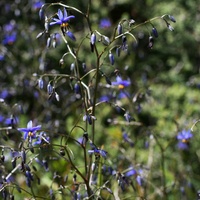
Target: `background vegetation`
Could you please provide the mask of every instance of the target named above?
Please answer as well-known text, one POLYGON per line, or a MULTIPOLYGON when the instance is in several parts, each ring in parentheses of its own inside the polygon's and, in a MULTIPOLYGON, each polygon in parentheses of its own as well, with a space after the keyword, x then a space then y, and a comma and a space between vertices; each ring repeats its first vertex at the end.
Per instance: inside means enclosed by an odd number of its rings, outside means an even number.
MULTIPOLYGON (((158 38, 154 37, 153 47, 149 49, 149 37, 152 33, 152 25, 147 23, 137 27, 131 33, 137 38, 137 43, 130 35, 126 35, 128 50, 122 51, 120 56, 116 56, 115 47, 112 51, 115 61, 114 65, 110 64, 108 56, 110 48, 106 49, 101 60, 101 76, 98 81, 98 90, 96 98, 97 105, 94 113, 97 120, 92 122, 95 126, 81 120, 87 112, 83 105, 83 94, 87 93, 84 87, 74 78, 73 57, 68 54, 61 60, 67 49, 61 35, 56 35, 56 48, 47 47, 48 33, 36 39, 39 33, 44 31, 44 19, 39 18, 39 10, 44 3, 56 3, 52 1, 8 1, 2 0, 0 4, 0 40, 0 88, 1 108, 0 112, 1 130, 0 145, 2 152, 0 173, 1 177, 1 186, 0 190, 4 199, 84 199, 85 188, 80 184, 84 182, 73 167, 72 163, 84 174, 85 161, 83 148, 76 142, 83 134, 85 129, 89 137, 98 148, 108 152, 106 160, 101 156, 98 166, 97 179, 94 180, 99 198, 104 199, 196 199, 199 188, 200 176, 199 124, 195 122, 199 121, 200 85, 199 66, 200 60, 200 8, 196 1, 172 1, 144 0, 140 1, 122 0, 113 0, 91 1, 90 16, 90 27, 84 17, 72 9, 68 9, 69 15, 75 15, 75 19, 70 21, 70 31, 76 36, 76 42, 66 38, 74 52, 78 50, 78 56, 76 64, 80 71, 80 76, 89 89, 93 98, 95 90, 96 76, 93 70, 96 69, 96 54, 91 52, 89 27, 112 39, 116 26, 125 19, 133 19, 136 25, 165 14, 173 15, 176 20, 175 24, 167 18, 174 31, 168 29, 164 20, 158 19, 152 21, 153 26, 157 28, 158 38), (34 151, 23 143, 23 149, 20 145, 24 135, 16 129, 26 126, 31 119, 35 125, 42 124, 42 130, 50 137, 50 143, 34 147, 34 151), (13 158, 12 152, 22 152, 25 151, 27 163, 34 175, 34 182, 28 187, 23 170, 18 169, 12 175, 12 180, 4 180, 13 169, 13 158), (177 136, 182 130, 192 131, 193 136, 187 142, 187 149, 179 149, 177 136), (130 81, 131 85, 123 89, 125 97, 121 99, 121 89, 107 83, 116 81, 117 74, 124 80, 130 81), (120 184, 119 177, 115 174, 126 174, 131 168, 137 171, 133 176, 127 177, 127 183, 120 184), (65 142, 64 149, 65 153, 73 152, 70 156, 75 160, 71 163, 68 157, 60 152, 65 142), (73 187, 78 181, 80 185, 79 190, 81 197, 74 196, 77 191, 73 187), (112 173, 103 175, 102 165, 107 169, 112 168, 112 173), (49 164, 47 166, 33 161, 36 157, 49 164), (47 92, 49 83, 55 89, 56 93, 47 92), (129 121, 125 120, 124 113, 133 118, 129 121), (83 93, 76 92, 77 83, 83 93), (38 81, 42 76, 43 89, 38 81), (106 96, 107 101, 103 103, 101 98, 106 96), (106 20, 107 24, 101 25, 102 19, 106 20), (75 173, 78 180, 74 182, 75 173), (58 76, 63 73, 68 76, 58 76), (143 182, 138 181, 139 176, 143 182), (39 185, 36 180, 41 180, 39 185), (128 135, 126 139, 124 133, 128 135), (107 185, 103 187, 107 180, 107 185)), ((76 8, 86 14, 88 7, 88 1, 70 1, 63 1, 63 4, 76 8)), ((59 8, 63 10, 62 5, 53 5, 45 10, 50 22, 59 8)), ((49 33, 61 32, 59 26, 49 26, 49 33)), ((104 51, 105 46, 97 41, 95 45, 99 52, 104 51)), ((22 162, 19 154, 16 159, 17 164, 22 162)), ((87 102, 89 111, 93 103, 87 102)), ((115 43, 121 46, 121 38, 115 43)), ((87 143, 86 153, 91 148, 87 143)), ((124 23, 125 31, 128 26, 124 23)), ((97 40, 101 38, 97 35, 97 40)))

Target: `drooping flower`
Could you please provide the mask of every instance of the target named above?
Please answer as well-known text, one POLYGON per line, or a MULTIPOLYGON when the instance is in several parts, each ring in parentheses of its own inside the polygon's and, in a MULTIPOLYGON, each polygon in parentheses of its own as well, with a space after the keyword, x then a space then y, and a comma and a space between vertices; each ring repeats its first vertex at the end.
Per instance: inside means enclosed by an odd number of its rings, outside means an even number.
POLYGON ((121 80, 123 79, 119 76, 116 77, 116 82, 112 82, 112 85, 117 85, 119 89, 124 89, 124 88, 129 86, 131 83, 129 80, 121 80))
POLYGON ((32 144, 35 145, 42 145, 49 144, 50 139, 45 132, 41 132, 40 134, 36 136, 36 141, 32 144))
POLYGON ((105 159, 107 157, 107 153, 109 153, 104 150, 98 148, 92 143, 90 143, 90 144, 92 148, 92 150, 88 150, 88 153, 91 154, 99 155, 103 157, 105 159))
POLYGON ((41 125, 40 125, 33 127, 33 125, 32 121, 29 121, 27 125, 27 128, 18 128, 19 131, 24 132, 24 139, 25 141, 28 137, 31 142, 33 138, 34 140, 36 137, 36 132, 41 129, 41 125))

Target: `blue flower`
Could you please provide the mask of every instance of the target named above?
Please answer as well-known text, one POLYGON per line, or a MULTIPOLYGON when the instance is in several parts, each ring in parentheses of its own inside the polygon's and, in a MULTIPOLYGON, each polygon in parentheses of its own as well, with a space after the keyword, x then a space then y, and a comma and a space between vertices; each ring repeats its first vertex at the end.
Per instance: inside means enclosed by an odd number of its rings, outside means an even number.
POLYGON ((17 36, 16 32, 12 32, 14 33, 6 35, 5 36, 2 42, 3 42, 4 45, 8 45, 6 44, 11 45, 16 41, 17 36))
POLYGON ((124 133, 123 131, 123 135, 122 136, 125 142, 129 143, 132 148, 134 146, 134 142, 132 140, 125 131, 124 133))
POLYGON ((49 144, 50 139, 46 134, 45 132, 41 132, 40 134, 36 136, 36 140, 37 139, 33 144, 34 145, 38 145, 49 144))
POLYGON ((132 168, 130 168, 132 169, 125 173, 126 178, 127 177, 129 177, 137 174, 136 170, 132 168))
POLYGON ((63 14, 62 12, 59 8, 58 11, 57 15, 59 19, 55 18, 53 18, 54 22, 51 22, 50 25, 60 25, 62 27, 68 27, 68 23, 67 22, 71 19, 75 18, 75 16, 71 15, 68 16, 66 9, 65 8, 63 14))
POLYGON ((179 140, 178 144, 178 148, 181 149, 185 150, 189 148, 189 141, 193 136, 193 135, 190 130, 184 130, 180 132, 179 132, 177 136, 178 141, 179 140))
POLYGON ((63 35, 65 35, 65 34, 71 39, 74 41, 76 40, 75 35, 74 37, 73 33, 68 30, 69 28, 68 20, 69 21, 71 19, 75 18, 75 16, 71 15, 68 16, 68 14, 65 8, 62 14, 62 12, 59 8, 58 10, 58 14, 57 12, 58 20, 57 18, 53 18, 54 21, 49 24, 52 25, 60 25, 63 35))
POLYGON ((99 155, 103 157, 104 158, 108 157, 107 156, 107 153, 109 153, 105 151, 96 147, 93 143, 90 143, 90 144, 92 148, 92 150, 88 150, 88 153, 91 154, 99 155))
POLYGON ((189 139, 193 137, 193 135, 190 130, 182 130, 184 131, 179 132, 177 136, 177 139, 184 143, 186 143, 190 140, 189 139))
POLYGON ((37 0, 34 2, 33 1, 32 8, 35 10, 39 10, 42 6, 44 3, 43 1, 37 0))
POLYGON ((100 25, 99 23, 100 28, 109 28, 111 25, 111 21, 109 19, 105 18, 103 18, 102 20, 101 18, 100 25))
POLYGON ((119 76, 116 77, 116 82, 112 82, 112 85, 117 85, 119 89, 124 89, 124 88, 129 86, 131 84, 129 80, 121 80, 123 79, 119 76))
POLYGON ((27 138, 27 136, 30 140, 31 141, 36 138, 36 132, 41 129, 41 125, 40 125, 33 127, 32 121, 29 121, 27 125, 27 128, 18 128, 19 131, 24 132, 24 140, 28 139, 27 138))

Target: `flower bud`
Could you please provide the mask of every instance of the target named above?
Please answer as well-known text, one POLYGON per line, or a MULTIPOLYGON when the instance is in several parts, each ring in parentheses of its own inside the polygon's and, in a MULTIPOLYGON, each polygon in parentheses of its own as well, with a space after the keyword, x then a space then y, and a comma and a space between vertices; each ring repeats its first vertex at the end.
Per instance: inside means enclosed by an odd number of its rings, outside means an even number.
POLYGON ((68 31, 66 33, 69 38, 74 41, 76 41, 76 39, 72 32, 68 31))
POLYGON ((127 42, 126 36, 123 35, 122 38, 122 44, 125 48, 126 44, 126 40, 127 42))
POLYGON ((74 90, 76 94, 80 94, 80 87, 78 83, 77 82, 74 86, 74 90))
POLYGON ((82 67, 85 72, 86 69, 86 63, 82 63, 82 67))
POLYGON ((114 63, 114 57, 112 53, 109 53, 109 59, 112 66, 114 63))
POLYGON ((156 28, 154 27, 153 26, 152 31, 153 35, 157 38, 158 37, 158 33, 156 28))
POLYGON ((131 19, 129 22, 129 27, 131 27, 135 22, 135 20, 131 19))
POLYGON ((36 36, 36 40, 37 39, 43 35, 44 33, 45 32, 41 32, 36 36))
POLYGON ((175 16, 169 15, 168 14, 169 19, 173 22, 175 23, 176 21, 177 20, 173 17, 175 16))
POLYGON ((169 24, 167 24, 167 26, 170 31, 174 31, 174 28, 169 24))
POLYGON ((55 93, 55 97, 58 102, 60 101, 60 97, 56 91, 55 93))
POLYGON ((102 43, 107 46, 110 44, 110 39, 106 36, 102 36, 102 43))
POLYGON ((149 39, 149 45, 148 43, 149 48, 152 48, 153 46, 154 40, 152 36, 150 36, 149 39))
POLYGON ((116 54, 119 58, 121 51, 121 47, 117 47, 116 50, 116 54))
POLYGON ((94 33, 92 33, 90 40, 91 44, 94 45, 96 41, 96 34, 94 33))
POLYGON ((5 156, 3 155, 1 155, 1 158, 0 158, 3 163, 5 160, 5 156))
POLYGON ((118 35, 121 35, 122 33, 122 25, 120 24, 118 24, 117 29, 118 35))
POLYGON ((47 32, 49 31, 49 24, 47 16, 45 16, 45 24, 44 25, 46 33, 47 32))
POLYGON ((44 11, 43 6, 39 11, 39 16, 41 20, 44 19, 45 15, 44 16, 44 11))
POLYGON ((49 95, 52 94, 53 90, 53 88, 49 82, 47 86, 47 91, 49 95))
POLYGON ((47 46, 46 44, 47 48, 50 48, 51 44, 51 37, 48 37, 47 42, 47 46))
POLYGON ((39 79, 38 80, 38 85, 40 89, 43 89, 44 83, 42 78, 41 78, 39 79))
POLYGON ((71 63, 70 68, 70 69, 72 72, 75 68, 75 63, 71 63))

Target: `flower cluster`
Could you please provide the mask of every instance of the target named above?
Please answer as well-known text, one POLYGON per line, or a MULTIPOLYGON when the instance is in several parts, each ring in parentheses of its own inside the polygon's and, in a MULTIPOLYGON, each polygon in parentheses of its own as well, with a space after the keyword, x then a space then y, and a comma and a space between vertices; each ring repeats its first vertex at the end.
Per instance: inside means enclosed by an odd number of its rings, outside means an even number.
POLYGON ((69 19, 73 19, 76 17, 73 15, 68 15, 68 14, 65 8, 64 9, 63 13, 59 8, 58 10, 58 14, 57 12, 58 19, 56 18, 52 18, 53 22, 50 22, 50 26, 55 25, 60 25, 62 33, 64 34, 62 35, 66 35, 70 38, 75 41, 76 39, 72 32, 69 31, 69 23, 67 23, 71 20, 69 19))

